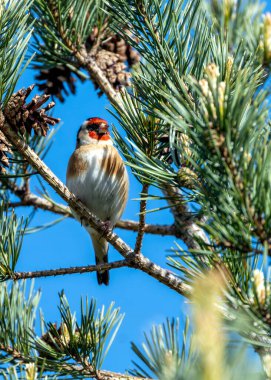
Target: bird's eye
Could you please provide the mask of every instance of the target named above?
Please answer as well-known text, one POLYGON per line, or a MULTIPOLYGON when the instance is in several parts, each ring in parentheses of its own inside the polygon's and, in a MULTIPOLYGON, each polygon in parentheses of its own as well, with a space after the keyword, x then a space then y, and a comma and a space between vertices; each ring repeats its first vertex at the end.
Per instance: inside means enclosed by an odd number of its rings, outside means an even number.
POLYGON ((90 131, 95 130, 93 131, 98 130, 99 126, 98 124, 91 124, 87 125, 87 130, 90 131))

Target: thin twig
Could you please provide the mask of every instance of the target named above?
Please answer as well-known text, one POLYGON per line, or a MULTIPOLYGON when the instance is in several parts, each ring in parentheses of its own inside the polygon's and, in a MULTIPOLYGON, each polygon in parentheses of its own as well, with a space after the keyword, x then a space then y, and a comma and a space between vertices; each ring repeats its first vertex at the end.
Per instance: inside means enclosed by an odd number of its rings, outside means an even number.
POLYGON ((18 280, 32 278, 48 277, 53 276, 57 276, 69 274, 74 274, 78 273, 80 274, 105 270, 109 270, 124 267, 130 266, 128 260, 121 260, 114 262, 96 265, 83 266, 75 267, 61 268, 49 270, 44 270, 28 272, 15 272, 11 275, 13 280, 18 280))
POLYGON ((83 203, 73 194, 69 190, 45 164, 33 150, 28 146, 26 142, 21 139, 7 122, 3 122, 0 128, 7 138, 20 153, 24 159, 26 159, 33 168, 35 168, 48 184, 61 196, 63 200, 67 202, 81 220, 83 220, 85 225, 89 225, 101 234, 103 234, 104 238, 125 258, 131 260, 131 266, 134 268, 139 269, 180 294, 188 296, 191 292, 191 287, 186 284, 170 271, 160 267, 152 262, 140 253, 135 256, 131 247, 126 244, 119 236, 111 231, 105 230, 104 223, 91 213, 83 203))
POLYGON ((13 208, 18 207, 32 206, 37 209, 39 209, 38 208, 43 210, 48 211, 65 216, 73 217, 72 213, 69 207, 50 201, 45 198, 36 195, 32 193, 24 193, 22 188, 18 188, 16 193, 15 191, 14 194, 18 196, 21 200, 21 202, 13 202, 9 203, 9 207, 13 208))
POLYGON ((141 198, 143 198, 140 202, 140 211, 138 229, 138 233, 135 246, 134 253, 137 254, 140 252, 142 246, 143 238, 145 230, 146 210, 147 200, 145 199, 147 195, 149 186, 149 184, 144 183, 142 189, 141 194, 141 198))
MULTIPOLYGON (((174 225, 169 225, 149 224, 145 224, 144 229, 144 233, 145 233, 164 236, 173 236, 177 237, 177 234, 176 229, 174 225)), ((137 232, 138 230, 139 223, 134 221, 127 220, 124 220, 117 222, 116 227, 118 228, 132 231, 137 232)))

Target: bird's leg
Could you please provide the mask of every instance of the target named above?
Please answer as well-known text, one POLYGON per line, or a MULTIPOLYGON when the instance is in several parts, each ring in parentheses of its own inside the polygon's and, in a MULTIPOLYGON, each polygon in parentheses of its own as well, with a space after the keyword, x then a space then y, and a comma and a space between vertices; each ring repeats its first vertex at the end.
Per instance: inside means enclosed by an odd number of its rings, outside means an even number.
POLYGON ((102 228, 103 231, 101 237, 102 237, 106 234, 113 229, 113 225, 111 221, 112 220, 107 219, 109 220, 107 220, 103 222, 101 223, 103 223, 102 228))

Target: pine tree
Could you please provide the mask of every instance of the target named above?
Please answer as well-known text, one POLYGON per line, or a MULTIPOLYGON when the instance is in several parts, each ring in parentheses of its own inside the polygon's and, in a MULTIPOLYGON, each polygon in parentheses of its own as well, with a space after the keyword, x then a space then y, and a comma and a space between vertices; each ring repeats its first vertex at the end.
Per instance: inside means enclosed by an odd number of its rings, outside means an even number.
POLYGON ((263 4, 253 0, 20 0, 0 0, 1 41, 0 46, 0 168, 1 172, 0 239, 0 369, 2 379, 68 379, 93 378, 101 380, 112 379, 159 379, 164 380, 199 379, 214 380, 271 378, 271 300, 270 283, 271 229, 271 149, 269 80, 271 63, 271 13, 264 14, 263 4), (58 118, 52 116, 51 111, 56 104, 48 99, 65 102, 65 97, 76 92, 77 80, 93 82, 99 96, 106 96, 111 104, 110 112, 115 116, 114 138, 118 147, 142 187, 139 202, 139 221, 119 221, 116 227, 137 231, 135 247, 130 247, 113 231, 104 231, 103 223, 78 200, 45 164, 43 160, 51 144, 58 118), (82 299, 80 316, 75 317, 64 292, 59 294, 59 326, 36 314, 41 293, 32 285, 28 290, 27 282, 36 277, 92 272, 124 267, 140 270, 190 301, 192 313, 192 323, 187 319, 184 327, 178 319, 169 319, 146 334, 144 346, 132 342, 132 349, 138 359, 125 375, 103 369, 103 364, 124 317, 112 303, 108 309, 98 307, 95 300, 82 299), (18 272, 17 267, 25 234, 29 231, 29 220, 18 216, 16 212, 19 206, 45 210, 61 216, 55 223, 72 216, 71 209, 96 230, 119 252, 123 259, 106 264, 30 272, 18 272), (144 237, 147 233, 155 235, 171 235, 177 241, 167 260, 170 270, 151 262, 144 248, 144 237), (146 208, 154 198, 150 193, 150 186, 157 186, 174 217, 174 225, 146 225, 146 208), (14 92, 18 81, 29 64, 35 70, 39 95, 32 97, 33 86, 14 92), (64 201, 60 204, 49 196, 43 184, 44 195, 37 194, 31 187, 32 177, 43 179, 64 201), (248 346, 261 358, 262 368, 252 368, 245 351, 248 346))

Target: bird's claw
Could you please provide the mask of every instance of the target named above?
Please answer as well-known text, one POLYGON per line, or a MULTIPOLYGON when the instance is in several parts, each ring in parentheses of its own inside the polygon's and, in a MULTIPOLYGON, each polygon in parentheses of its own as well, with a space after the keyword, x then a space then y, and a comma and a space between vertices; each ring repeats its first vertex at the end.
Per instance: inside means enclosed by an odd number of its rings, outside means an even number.
POLYGON ((113 226, 110 220, 108 220, 102 223, 102 236, 106 235, 108 232, 112 230, 113 226))

